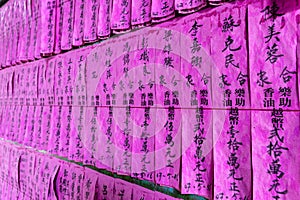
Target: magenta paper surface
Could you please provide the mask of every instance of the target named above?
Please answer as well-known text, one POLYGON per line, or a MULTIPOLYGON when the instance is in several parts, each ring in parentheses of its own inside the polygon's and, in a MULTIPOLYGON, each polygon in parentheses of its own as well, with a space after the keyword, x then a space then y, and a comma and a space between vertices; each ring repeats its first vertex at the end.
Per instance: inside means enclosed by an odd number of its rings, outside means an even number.
POLYGON ((183 22, 181 42, 182 45, 180 54, 183 59, 181 59, 181 74, 186 80, 187 84, 182 85, 181 95, 185 98, 181 103, 181 107, 187 108, 182 110, 182 161, 185 167, 182 167, 181 178, 181 192, 184 194, 195 194, 207 197, 207 198, 212 198, 213 165, 212 150, 212 111, 208 109, 212 107, 212 91, 211 72, 212 64, 210 54, 210 33, 206 31, 211 29, 211 23, 208 17, 194 15, 191 19, 188 19, 183 22))
POLYGON ((45 61, 42 61, 38 62, 38 83, 37 98, 38 96, 37 105, 37 109, 35 118, 37 121, 35 124, 35 143, 32 145, 36 148, 40 149, 44 149, 42 146, 43 140, 42 142, 43 132, 42 133, 43 125, 43 121, 44 113, 46 109, 45 105, 47 97, 46 94, 46 76, 47 64, 45 61))
MULTIPOLYGON (((130 39, 138 41, 137 45, 129 40, 129 44, 131 49, 130 56, 130 61, 128 66, 124 65, 130 70, 124 74, 121 80, 125 85, 125 90, 127 93, 127 100, 131 108, 132 106, 130 118, 133 124, 132 133, 133 137, 132 170, 132 176, 139 179, 148 180, 154 182, 155 166, 154 151, 155 153, 155 136, 156 108, 155 102, 156 98, 155 91, 155 74, 154 65, 155 53, 154 49, 150 49, 155 45, 152 40, 155 34, 151 34, 148 30, 144 31, 141 31, 130 39)), ((124 58, 126 58, 127 53, 124 53, 124 58)))
MULTIPOLYGON (((45 30, 45 28, 42 28, 42 23, 41 4, 41 0, 37 0, 35 1, 34 2, 35 17, 36 25, 35 23, 34 47, 34 58, 38 59, 41 58, 41 44, 42 42, 44 46, 45 45, 46 50, 44 51, 50 51, 47 47, 49 48, 50 46, 46 46, 45 43, 45 42, 49 42, 51 45, 51 50, 53 46, 53 42, 42 40, 42 29, 45 30)), ((46 39, 53 39, 51 35, 49 35, 49 38, 48 37, 44 32, 43 34, 46 38, 46 39)), ((51 29, 50 29, 53 35, 53 27, 50 26, 51 29)), ((51 15, 51 25, 53 24, 52 17, 51 15)), ((49 10, 47 13, 51 14, 50 13, 49 10)), ((54 6, 53 3, 52 1, 52 6, 54 6)), ((46 17, 46 15, 42 15, 45 17, 46 17)), ((55 8, 50 8, 53 9, 55 8)), ((50 25, 50 22, 49 23, 50 25)))
POLYGON ((253 199, 291 199, 299 197, 299 179, 300 179, 298 171, 294 166, 299 166, 299 144, 295 139, 299 132, 299 112, 294 110, 299 110, 299 104, 297 82, 297 65, 296 60, 297 32, 296 27, 295 12, 285 13, 282 8, 286 7, 284 2, 276 1, 272 3, 256 4, 249 6, 249 25, 249 38, 251 90, 252 98, 252 107, 260 111, 252 113, 252 142, 253 182, 253 199), (270 6, 277 7, 276 13, 272 16, 268 14, 267 10, 270 6))
POLYGON ((63 0, 62 4, 63 14, 63 20, 62 27, 61 48, 63 50, 69 50, 72 48, 73 32, 74 16, 74 12, 75 0, 63 0))
MULTIPOLYGON (((28 51, 28 42, 31 41, 27 39, 30 38, 30 28, 29 30, 30 25, 29 18, 30 18, 28 6, 26 0, 22 0, 20 4, 21 8, 20 15, 21 22, 20 20, 21 26, 21 33, 24 33, 24 38, 23 36, 20 40, 19 50, 18 48, 19 54, 19 59, 23 61, 27 61, 28 51)), ((0 59, 1 61, 1 57, 0 55, 0 59)), ((0 60, 0 64, 1 66, 1 62, 0 60)))
POLYGON ((42 23, 41 27, 41 48, 40 50, 42 54, 49 54, 53 53, 54 47, 55 28, 56 6, 56 0, 48 0, 44 1, 42 0, 41 3, 41 25, 42 23))
POLYGON ((56 0, 56 9, 55 26, 55 36, 54 49, 54 53, 56 54, 60 53, 62 48, 61 49, 61 44, 63 29, 63 16, 64 18, 63 12, 63 8, 62 4, 63 0, 56 0))
POLYGON ((141 157, 134 148, 141 147, 141 146, 134 143, 135 135, 134 135, 136 127, 135 120, 135 116, 137 110, 133 107, 138 104, 138 95, 139 91, 137 82, 142 82, 136 80, 136 69, 139 65, 136 61, 140 58, 137 53, 139 37, 133 34, 131 34, 122 40, 118 40, 118 43, 122 46, 118 50, 112 66, 116 70, 115 79, 116 86, 113 92, 116 96, 116 108, 114 108, 114 112, 113 119, 116 124, 115 139, 114 143, 115 145, 114 168, 118 173, 122 174, 124 173, 129 175, 131 174, 140 173, 139 168, 141 157), (139 162, 133 162, 134 159, 139 162))
POLYGON ((41 131, 42 132, 40 145, 40 149, 43 150, 47 150, 48 146, 48 143, 50 135, 51 119, 53 108, 53 106, 45 106, 43 110, 42 120, 42 124, 41 131))
POLYGON ((30 5, 30 17, 29 15, 30 25, 31 25, 29 30, 30 32, 30 40, 28 48, 28 60, 34 60, 34 56, 35 48, 37 40, 37 33, 38 29, 37 29, 39 17, 38 15, 39 13, 37 9, 37 5, 36 1, 32 1, 30 5))
POLYGON ((73 67, 74 68, 73 73, 73 78, 72 78, 74 82, 72 90, 73 101, 73 105, 78 106, 83 106, 87 104, 86 101, 87 97, 86 82, 86 58, 93 48, 94 47, 86 47, 88 48, 83 48, 79 50, 78 50, 72 55, 74 64, 73 67))
POLYGON ((70 169, 70 164, 66 162, 60 162, 60 165, 56 179, 55 191, 57 192, 57 198, 59 199, 63 199, 67 200, 70 199, 71 192, 70 188, 71 188, 72 177, 72 173, 70 169))
POLYGON ((37 92, 38 76, 37 78, 38 72, 38 66, 36 63, 29 68, 27 68, 27 72, 29 75, 27 85, 26 83, 28 93, 27 94, 27 99, 28 97, 30 101, 29 104, 29 111, 27 121, 27 127, 25 137, 25 141, 24 139, 25 145, 26 145, 30 146, 35 143, 34 138, 35 140, 35 134, 36 130, 34 129, 36 121, 35 116, 36 111, 37 107, 37 92))
POLYGON ((121 32, 126 30, 130 28, 131 16, 131 0, 113 0, 111 18, 111 27, 113 30, 121 32))
POLYGON ((61 137, 62 127, 62 110, 63 106, 53 106, 52 115, 51 113, 51 118, 50 133, 48 145, 48 150, 47 148, 48 153, 58 155, 59 153, 59 149, 61 137))
POLYGON ((140 199, 149 200, 154 200, 155 198, 155 192, 148 189, 144 188, 140 186, 134 185, 133 188, 133 195, 132 199, 135 200, 142 200, 140 199))
POLYGON ((35 196, 35 185, 30 183, 33 183, 34 179, 35 167, 35 154, 32 153, 32 152, 24 150, 25 151, 22 151, 20 159, 20 167, 19 171, 20 175, 19 174, 20 182, 20 189, 21 193, 26 194, 28 194, 29 197, 33 197, 34 194, 35 196))
MULTIPOLYGON (((57 173, 59 168, 59 163, 54 159, 46 156, 42 159, 37 159, 36 162, 36 169, 39 169, 38 174, 35 175, 36 181, 36 192, 40 194, 36 194, 36 198, 45 199, 57 199, 53 197, 55 196, 50 196, 53 194, 52 190, 54 189, 53 185, 54 177, 55 177, 57 173)), ((41 156, 41 153, 37 155, 41 156)))
POLYGON ((152 40, 155 40, 155 47, 156 51, 155 54, 156 71, 155 78, 156 90, 155 88, 157 110, 156 110, 155 133, 155 179, 158 184, 175 188, 179 190, 180 172, 181 139, 182 129, 181 125, 182 115, 180 94, 181 84, 185 84, 181 78, 180 73, 180 58, 179 54, 180 46, 179 42, 174 43, 171 41, 180 41, 180 36, 176 30, 166 28, 159 28, 155 35, 153 35, 152 40))
POLYGON ((83 159, 84 164, 89 165, 96 166, 101 168, 103 166, 99 159, 98 154, 101 150, 101 146, 98 145, 98 135, 101 134, 99 131, 100 130, 97 122, 98 118, 98 113, 100 109, 101 108, 95 107, 87 107, 89 108, 84 108, 85 116, 91 116, 88 119, 84 121, 84 130, 83 132, 84 134, 82 138, 84 155, 84 161, 83 159))
POLYGON ((115 113, 113 119, 116 120, 116 125, 114 135, 115 135, 114 140, 115 149, 114 158, 114 170, 119 174, 129 175, 131 174, 132 166, 132 144, 133 146, 132 137, 133 123, 131 119, 131 109, 129 106, 124 108, 125 107, 119 108, 117 107, 113 109, 115 113), (122 121, 117 119, 119 115, 123 115, 122 121), (116 115, 118 112, 118 116, 116 115))
POLYGON ((13 3, 9 4, 8 11, 8 18, 9 16, 8 22, 9 20, 8 24, 9 28, 8 27, 7 32, 8 39, 9 41, 7 41, 8 45, 7 43, 7 48, 8 52, 7 50, 6 62, 6 66, 11 66, 12 62, 12 54, 13 42, 8 42, 14 40, 13 37, 13 31, 14 27, 12 19, 13 19, 13 4, 11 4, 13 3))
POLYGON ((158 22, 166 20, 172 17, 174 17, 175 12, 174 1, 175 0, 152 0, 151 14, 153 21, 154 22, 158 22))
MULTIPOLYGON (((24 104, 24 106, 22 106, 20 116, 21 114, 21 120, 19 130, 19 134, 18 141, 21 145, 24 141, 25 131, 26 130, 27 118, 29 110, 29 106, 28 106, 24 104)), ((5 113, 5 110, 4 111, 5 113)))
MULTIPOLYGON (((87 93, 88 105, 94 106, 98 106, 102 105, 97 112, 97 118, 96 123, 98 127, 99 127, 97 136, 98 146, 96 156, 97 154, 96 160, 97 159, 104 165, 98 167, 112 170, 113 166, 114 154, 114 147, 115 149, 114 141, 116 125, 116 122, 114 118, 116 112, 114 108, 116 104, 116 94, 114 90, 117 88, 116 80, 116 71, 118 68, 114 62, 118 57, 118 49, 117 44, 115 40, 110 40, 109 42, 105 42, 93 51, 87 59, 87 93)), ((95 114, 91 115, 86 115, 86 122, 90 123, 95 114)), ((84 138, 90 138, 85 136, 84 136, 84 138)), ((88 147, 86 150, 90 150, 88 147)))
POLYGON ((58 68, 59 67, 58 74, 58 87, 54 88, 56 89, 54 90, 58 92, 56 98, 58 105, 71 106, 73 105, 73 91, 75 76, 74 78, 74 73, 76 62, 76 57, 75 52, 72 52, 67 54, 62 58, 61 62, 59 58, 57 64, 58 68))
POLYGON ((83 44, 84 23, 84 13, 85 1, 87 0, 75 0, 74 9, 74 22, 73 35, 73 39, 72 44, 75 46, 79 46, 83 44))
POLYGON ((95 198, 95 194, 96 184, 98 179, 97 172, 94 171, 88 168, 85 168, 85 173, 83 185, 83 199, 86 200, 94 200, 95 198))
POLYGON ((102 174, 98 173, 97 175, 98 177, 97 184, 96 182, 96 187, 95 200, 103 200, 101 199, 113 200, 114 198, 115 183, 115 179, 112 177, 102 174))
POLYGON ((99 7, 98 21, 97 28, 97 36, 102 39, 103 38, 109 37, 111 31, 110 28, 111 18, 111 14, 112 0, 100 0, 99 7))
POLYGON ((68 157, 69 153, 70 140, 71 126, 72 107, 70 106, 63 106, 62 109, 61 120, 61 124, 59 146, 59 150, 58 155, 65 157, 68 157))
POLYGON ((211 18, 212 28, 212 32, 216 33, 212 40, 212 56, 214 64, 213 69, 213 107, 220 110, 213 110, 213 119, 214 171, 214 198, 234 198, 251 199, 251 176, 250 143, 250 132, 251 128, 249 123, 250 119, 250 113, 247 109, 250 107, 247 68, 247 50, 245 38, 245 15, 246 11, 245 8, 239 8, 229 7, 224 9, 216 15, 211 18), (228 25, 228 21, 233 22, 228 25), (220 176, 221 173, 225 176, 220 176))
POLYGON ((53 88, 52 90, 50 89, 51 87, 50 85, 54 83, 54 73, 53 68, 54 64, 51 60, 51 62, 49 62, 47 66, 46 79, 46 84, 45 89, 48 96, 48 99, 45 99, 45 105, 46 105, 43 110, 42 118, 41 137, 40 148, 43 150, 47 150, 48 148, 48 144, 50 137, 52 120, 51 122, 51 119, 54 108, 53 104, 53 100, 51 100, 51 96, 53 95, 53 88))
POLYGON ((132 198, 133 186, 131 183, 121 180, 115 180, 115 190, 114 199, 117 200, 130 199, 132 198))
POLYGON ((132 0, 131 15, 131 23, 133 26, 140 25, 145 25, 151 22, 151 0, 142 0, 144 1, 136 0, 132 0))
POLYGON ((86 104, 86 91, 85 80, 86 82, 85 76, 86 54, 90 51, 90 47, 76 51, 76 55, 72 54, 73 60, 73 70, 72 81, 73 85, 71 85, 72 89, 72 94, 69 94, 69 100, 71 97, 72 101, 71 103, 75 106, 72 107, 71 122, 70 144, 69 155, 68 157, 73 160, 82 161, 83 157, 83 148, 82 137, 85 112, 86 108, 84 107, 86 104))
POLYGON ((98 15, 99 5, 99 1, 95 0, 85 0, 84 11, 84 25, 83 40, 86 42, 92 42, 96 40, 97 38, 97 25, 98 15))
POLYGON ((51 105, 49 106, 45 106, 43 109, 42 119, 41 136, 40 149, 43 150, 48 150, 48 145, 50 138, 51 131, 52 115, 54 108, 55 107, 51 105))
POLYGON ((84 174, 84 168, 80 166, 76 166, 75 164, 72 164, 70 172, 71 174, 71 179, 69 183, 70 193, 70 199, 83 199, 83 192, 84 174))
POLYGON ((12 42, 11 57, 11 65, 16 65, 18 49, 18 33, 20 25, 20 23, 18 17, 18 6, 17 2, 14 2, 12 12, 12 16, 11 16, 14 21, 11 25, 12 34, 11 37, 12 42))

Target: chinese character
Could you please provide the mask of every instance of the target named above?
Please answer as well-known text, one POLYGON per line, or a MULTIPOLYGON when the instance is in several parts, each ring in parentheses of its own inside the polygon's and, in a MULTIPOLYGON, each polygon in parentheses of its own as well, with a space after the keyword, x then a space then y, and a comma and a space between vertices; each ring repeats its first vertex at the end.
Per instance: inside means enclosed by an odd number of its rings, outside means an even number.
POLYGON ((287 70, 287 65, 283 70, 280 76, 281 77, 283 78, 284 83, 288 83, 291 79, 293 77, 289 74, 296 74, 296 71, 291 71, 287 70))
POLYGON ((220 88, 224 88, 224 86, 229 86, 232 84, 228 83, 228 81, 226 79, 227 77, 228 76, 223 74, 218 78, 222 80, 222 83, 219 83, 220 88))
POLYGON ((228 36, 225 42, 225 46, 227 46, 221 51, 223 52, 227 50, 229 48, 230 51, 237 51, 241 49, 241 46, 240 46, 236 48, 231 48, 231 44, 232 45, 234 41, 231 36, 228 36))
POLYGON ((275 39, 279 42, 280 40, 276 35, 279 35, 280 33, 281 32, 277 32, 273 29, 275 29, 275 25, 274 22, 272 26, 268 26, 268 29, 269 35, 265 36, 266 40, 267 39, 265 43, 268 43, 275 35, 275 39))
POLYGON ((239 63, 235 64, 233 63, 234 61, 233 54, 230 54, 226 56, 225 59, 226 59, 225 62, 225 67, 228 68, 229 64, 230 64, 235 67, 238 68, 239 68, 239 63))
POLYGON ((192 27, 189 31, 189 34, 190 32, 192 37, 196 37, 198 32, 198 28, 202 27, 204 25, 198 25, 197 21, 195 21, 192 27))
POLYGON ((264 87, 264 84, 272 84, 272 83, 268 81, 268 77, 264 76, 266 75, 266 72, 261 70, 259 71, 261 72, 257 73, 257 76, 259 76, 259 80, 257 80, 257 84, 261 87, 264 87))
POLYGON ((279 11, 279 7, 277 6, 276 2, 273 2, 272 6, 270 7, 271 6, 267 6, 260 12, 263 13, 264 13, 264 19, 267 20, 272 19, 274 22, 276 18, 280 16, 283 16, 283 14, 279 14, 278 11, 279 11))
POLYGON ((274 64, 277 60, 278 58, 283 56, 283 54, 277 54, 278 49, 278 45, 275 43, 271 46, 273 47, 268 46, 267 49, 267 54, 268 56, 266 60, 267 61, 269 60, 271 64, 274 64))
POLYGON ((240 86, 244 86, 242 85, 246 82, 246 78, 248 78, 248 75, 246 74, 242 74, 242 72, 240 72, 237 78, 238 82, 239 80, 240 86))
POLYGON ((233 28, 236 27, 240 26, 240 23, 235 23, 234 19, 233 19, 232 15, 229 15, 229 17, 224 19, 223 21, 222 32, 234 31, 233 30, 233 28))

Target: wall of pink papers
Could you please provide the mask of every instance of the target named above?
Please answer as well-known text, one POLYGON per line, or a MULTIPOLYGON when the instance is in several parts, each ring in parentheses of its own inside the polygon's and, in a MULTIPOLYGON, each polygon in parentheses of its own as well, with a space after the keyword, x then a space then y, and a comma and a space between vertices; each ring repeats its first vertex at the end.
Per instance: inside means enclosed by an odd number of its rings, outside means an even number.
POLYGON ((71 48, 109 37, 111 32, 127 32, 134 26, 147 25, 154 21, 159 22, 175 15, 178 10, 182 13, 197 11, 208 3, 203 1, 154 1, 85 1, 79 0, 50 1, 11 1, 0 10, 0 28, 0 44, 4 44, 0 56, 0 62, 4 68, 0 70, 0 137, 1 165, 0 194, 2 199, 172 199, 180 198, 235 199, 300 199, 299 144, 297 137, 300 131, 299 100, 299 43, 300 1, 240 1, 203 12, 199 12, 111 38, 95 44, 65 52, 71 48), (169 195, 126 181, 127 178, 152 184, 159 188, 172 188, 175 192, 169 195), (18 19, 16 23, 8 19, 18 19))
POLYGON ((210 5, 220 5, 228 0, 191 0, 141 0, 75 0, 10 0, 2 6, 0 13, 1 29, 0 34, 1 38, 0 43, 4 51, 1 51, 0 58, 0 67, 3 68, 19 64, 23 62, 30 61, 57 54, 75 47, 105 39, 115 33, 121 33, 144 26, 148 26, 152 23, 158 23, 175 17, 175 13, 186 14, 195 12, 210 5))

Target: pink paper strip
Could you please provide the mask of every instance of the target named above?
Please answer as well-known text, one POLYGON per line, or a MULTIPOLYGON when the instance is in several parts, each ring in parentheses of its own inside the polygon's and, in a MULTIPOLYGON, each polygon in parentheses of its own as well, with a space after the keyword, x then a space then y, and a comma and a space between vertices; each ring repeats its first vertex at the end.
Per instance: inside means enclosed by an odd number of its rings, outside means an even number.
MULTIPOLYGON (((43 22, 42 24, 41 4, 41 0, 34 0, 35 19, 35 20, 36 25, 35 23, 34 47, 34 58, 39 59, 41 58, 41 43, 49 42, 47 41, 42 40, 42 28, 43 30, 42 26, 43 22)), ((51 15, 51 26, 53 23, 53 18, 51 15)), ((52 41, 48 43, 51 44, 51 49, 53 46, 52 41)), ((52 32, 52 28, 54 27, 51 27, 51 30, 52 34, 54 34, 54 32, 52 32)), ((51 35, 50 36, 51 40, 53 39, 51 35)), ((50 6, 54 6, 53 4, 50 6)), ((52 7, 51 9, 53 9, 52 7)))
POLYGON ((113 3, 112 7, 111 20, 111 27, 114 32, 121 32, 130 29, 131 15, 131 0, 114 0, 113 3))
POLYGON ((141 187, 137 185, 134 185, 133 190, 133 198, 131 199, 136 200, 142 200, 140 199, 149 200, 154 200, 155 196, 155 192, 145 188, 141 187))
POLYGON ((274 1, 272 2, 259 3, 249 6, 249 42, 252 107, 258 110, 257 112, 252 112, 252 147, 255 151, 252 152, 253 180, 253 199, 287 199, 294 198, 299 195, 296 188, 298 189, 300 176, 295 167, 300 165, 300 160, 298 157, 300 147, 298 142, 294 139, 299 132, 299 112, 295 112, 299 107, 299 100, 297 82, 297 58, 296 54, 297 40, 297 26, 294 12, 285 13, 284 8, 289 2, 274 1), (276 12, 272 15, 267 11, 271 7, 276 8, 276 12))
POLYGON ((97 38, 97 25, 98 15, 99 5, 99 1, 93 0, 86 0, 84 7, 84 14, 85 12, 84 19, 85 17, 84 23, 83 38, 84 42, 92 42, 96 40, 97 38))
MULTIPOLYGON (((132 143, 132 169, 131 176, 140 179, 154 182, 155 166, 154 154, 155 150, 155 126, 156 116, 155 101, 156 97, 155 92, 155 86, 154 82, 155 78, 155 66, 153 65, 155 57, 153 56, 155 53, 151 46, 152 35, 147 31, 143 31, 127 38, 129 39, 124 41, 124 49, 122 53, 122 60, 126 61, 128 58, 128 63, 124 64, 122 76, 120 79, 120 86, 124 85, 121 94, 118 98, 120 103, 118 104, 123 104, 124 110, 123 118, 126 118, 131 123, 132 129, 131 135, 133 136, 132 143), (128 105, 130 108, 130 113, 125 109, 128 105), (128 47, 128 53, 126 48, 125 47, 128 47)), ((114 118, 118 119, 119 123, 123 121, 121 116, 117 116, 114 118)))
POLYGON ((72 47, 73 34, 74 14, 74 8, 75 4, 74 0, 63 0, 62 4, 63 14, 63 20, 62 27, 61 48, 63 50, 70 50, 72 47))
POLYGON ((101 39, 108 38, 111 32, 111 14, 112 0, 100 0, 99 8, 98 21, 97 32, 97 36, 101 39))
POLYGON ((212 93, 211 70, 212 66, 210 54, 210 33, 206 31, 211 29, 210 18, 195 14, 184 20, 182 25, 181 50, 180 54, 182 58, 181 61, 181 75, 188 84, 182 85, 181 95, 185 98, 181 104, 182 107, 187 108, 182 110, 183 115, 182 120, 182 163, 187 167, 182 167, 181 178, 181 194, 195 194, 208 198, 212 198, 213 165, 212 148, 212 111, 208 109, 212 108, 212 93))
POLYGON ((152 35, 151 40, 154 42, 156 51, 155 54, 155 78, 156 90, 155 88, 157 109, 156 111, 155 134, 155 179, 157 184, 172 187, 178 190, 180 189, 179 180, 180 182, 180 172, 181 140, 182 129, 180 125, 182 120, 181 99, 181 84, 186 83, 181 80, 180 74, 180 43, 172 41, 180 41, 180 34, 178 34, 177 30, 173 30, 175 27, 171 25, 170 28, 159 28, 156 34, 152 35))
POLYGON ((44 1, 41 1, 41 27, 41 53, 47 55, 53 53, 54 47, 55 27, 56 7, 56 0, 48 0, 44 1))
POLYGON ((154 23, 155 22, 159 22, 167 20, 173 17, 175 13, 174 0, 152 0, 151 15, 154 23))
POLYGON ((75 46, 79 46, 83 44, 84 23, 84 13, 85 1, 87 0, 75 0, 74 15, 74 25, 73 36, 73 40, 72 44, 75 46))
POLYGON ((121 180, 115 180, 115 191, 114 198, 115 200, 132 199, 133 185, 131 183, 121 180))
POLYGON ((98 179, 96 185, 96 187, 95 200, 99 200, 103 199, 112 200, 114 199, 115 183, 115 179, 112 177, 102 174, 98 173, 98 179))
POLYGON ((60 162, 60 167, 56 178, 55 189, 57 196, 58 199, 69 200, 71 195, 71 190, 70 190, 72 186, 71 187, 72 179, 72 174, 70 166, 70 164, 66 162, 60 162))
POLYGON ((131 15, 131 23, 133 26, 142 25, 146 25, 151 22, 151 0, 142 0, 144 1, 136 0, 132 0, 131 15))
POLYGON ((213 73, 213 108, 219 108, 222 110, 213 110, 213 120, 214 170, 214 198, 234 198, 251 199, 251 181, 250 138, 250 132, 251 128, 249 122, 251 113, 247 110, 250 108, 247 67, 247 50, 245 37, 246 17, 246 12, 245 8, 239 8, 229 7, 226 9, 222 9, 218 14, 211 18, 212 28, 212 32, 216 33, 212 40, 212 57, 214 62, 213 73), (225 176, 220 176, 221 173, 225 176))
POLYGON ((88 168, 85 168, 85 173, 83 185, 83 199, 86 200, 94 200, 95 198, 95 193, 96 185, 98 178, 97 173, 94 171, 88 168))
POLYGON ((63 28, 62 29, 63 25, 63 8, 62 4, 63 0, 56 0, 56 9, 55 26, 55 37, 54 48, 54 52, 55 54, 59 54, 60 53, 62 48, 61 49, 61 44, 63 28))
POLYGON ((74 163, 70 171, 71 175, 71 179, 69 184, 70 192, 70 199, 83 199, 83 192, 84 174, 84 168, 81 166, 76 166, 74 163))

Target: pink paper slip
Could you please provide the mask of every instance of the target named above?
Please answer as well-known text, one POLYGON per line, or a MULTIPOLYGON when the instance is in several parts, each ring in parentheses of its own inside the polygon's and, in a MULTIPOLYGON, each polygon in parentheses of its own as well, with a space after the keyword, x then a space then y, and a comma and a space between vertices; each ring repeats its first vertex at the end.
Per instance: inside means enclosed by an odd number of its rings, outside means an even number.
POLYGON ((97 32, 97 36, 101 39, 103 39, 109 37, 111 32, 111 14, 112 0, 100 0, 98 17, 97 32))
POLYGON ((181 194, 194 194, 210 198, 212 198, 213 166, 212 147, 212 112, 210 109, 212 106, 212 91, 211 71, 212 67, 210 51, 210 33, 206 31, 211 29, 211 23, 209 18, 199 14, 194 14, 182 22, 181 53, 181 75, 185 80, 179 95, 183 96, 184 99, 180 103, 183 108, 182 113, 182 162, 185 167, 182 167, 181 178, 181 194))
POLYGON ((83 44, 84 23, 84 13, 85 1, 87 0, 75 0, 74 9, 74 22, 73 37, 72 44, 75 46, 79 46, 83 44))
POLYGON ((71 165, 71 169, 70 171, 71 175, 71 179, 69 183, 70 193, 70 199, 83 199, 83 195, 84 195, 83 191, 84 177, 84 167, 80 166, 77 166, 76 164, 72 164, 74 165, 71 165))
POLYGON ((93 200, 95 199, 95 195, 96 185, 98 179, 97 172, 88 168, 85 168, 85 174, 83 182, 83 199, 86 200, 93 200))
POLYGON ((56 3, 56 9, 55 26, 55 37, 54 48, 54 52, 55 54, 59 54, 60 53, 62 48, 61 47, 62 34, 63 28, 62 30, 63 22, 63 8, 62 4, 63 0, 57 0, 56 3))
POLYGON ((175 9, 174 0, 152 0, 151 15, 153 22, 159 22, 167 20, 175 16, 175 9))
POLYGON ((111 20, 111 27, 114 32, 121 32, 130 29, 131 15, 131 0, 114 0, 113 3, 112 7, 111 20))
POLYGON ((58 199, 69 200, 70 200, 71 195, 72 179, 72 173, 71 168, 69 163, 61 161, 60 163, 60 167, 57 175, 55 185, 55 189, 57 196, 58 199))
POLYGON ((41 46, 40 53, 47 55, 52 54, 54 49, 55 35, 55 28, 56 6, 56 0, 47 0, 45 1, 41 1, 41 28, 41 36, 40 34, 41 40, 41 46))
POLYGON ((83 38, 84 42, 92 42, 96 40, 97 40, 97 25, 98 15, 99 5, 99 1, 95 0, 84 0, 86 1, 84 7, 84 21, 83 38))
POLYGON ((151 21, 151 0, 142 0, 144 1, 136 0, 132 0, 131 11, 131 23, 133 26, 146 25, 150 23, 151 21))
POLYGON ((182 119, 181 92, 182 85, 185 84, 180 75, 180 43, 175 41, 180 41, 180 35, 173 25, 167 28, 163 27, 158 29, 156 34, 153 34, 150 41, 155 41, 155 80, 156 106, 157 104, 155 127, 155 180, 157 184, 174 188, 180 190, 180 172, 181 140, 182 130, 181 123, 182 119))
POLYGON ((62 4, 63 14, 62 30, 61 45, 61 49, 64 50, 69 50, 72 48, 73 32, 74 16, 74 12, 75 0, 63 0, 62 4))
POLYGON ((291 12, 285 13, 284 10, 289 2, 274 1, 254 4, 249 6, 249 42, 250 64, 251 95, 252 107, 258 111, 252 113, 252 141, 253 183, 253 199, 294 199, 300 196, 298 190, 300 176, 296 169, 300 162, 298 157, 300 146, 295 140, 299 132, 299 103, 297 73, 297 38, 297 28, 295 12, 291 12), (276 8, 276 12, 271 15, 267 10, 271 7, 276 8))
POLYGON ((214 166, 214 198, 234 198, 251 199, 251 160, 250 147, 251 143, 250 138, 251 128, 249 123, 250 119, 250 107, 248 81, 247 54, 247 50, 245 37, 246 17, 246 12, 245 8, 228 7, 223 9, 211 18, 212 28, 212 33, 216 33, 211 42, 212 51, 213 67, 212 71, 213 85, 213 124, 214 166), (227 24, 230 20, 230 25, 227 24))
POLYGON ((154 200, 155 198, 155 192, 145 188, 141 187, 137 185, 134 185, 133 190, 133 198, 131 199, 136 200, 142 200, 140 199, 149 200, 154 200))
POLYGON ((112 177, 99 173, 98 172, 98 177, 97 181, 96 186, 95 200, 101 200, 103 199, 112 200, 114 199, 115 183, 115 179, 112 177))
POLYGON ((131 183, 121 180, 115 180, 115 191, 114 198, 115 200, 119 200, 132 199, 132 197, 133 185, 131 183))

